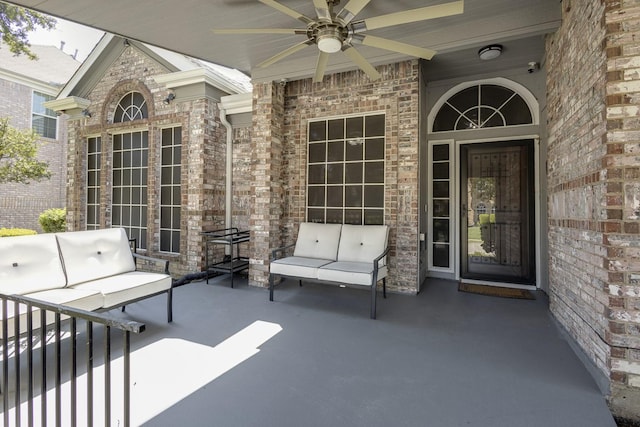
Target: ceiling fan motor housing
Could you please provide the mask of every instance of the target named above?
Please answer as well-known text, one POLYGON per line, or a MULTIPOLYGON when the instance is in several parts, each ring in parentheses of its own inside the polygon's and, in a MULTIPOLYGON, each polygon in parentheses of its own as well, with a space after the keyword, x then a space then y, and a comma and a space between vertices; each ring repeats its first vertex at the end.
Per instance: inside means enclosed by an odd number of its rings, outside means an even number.
POLYGON ((341 50, 344 41, 348 32, 345 28, 332 23, 333 24, 324 24, 316 25, 311 32, 310 38, 315 41, 320 51, 327 53, 333 53, 341 50))

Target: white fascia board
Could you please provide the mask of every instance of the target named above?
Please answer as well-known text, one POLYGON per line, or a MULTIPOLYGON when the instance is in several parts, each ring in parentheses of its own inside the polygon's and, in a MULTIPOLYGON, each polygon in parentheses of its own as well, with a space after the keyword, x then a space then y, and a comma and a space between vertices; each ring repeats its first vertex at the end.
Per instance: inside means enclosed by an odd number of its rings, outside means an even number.
POLYGON ((43 103, 45 107, 55 111, 67 114, 71 120, 84 117, 83 113, 89 106, 92 101, 78 97, 73 96, 65 98, 60 98, 43 103))
POLYGON ((24 76, 25 75, 20 74, 7 70, 0 69, 0 80, 5 80, 25 86, 29 87, 38 92, 53 96, 56 96, 60 90, 60 85, 54 85, 24 76))
POLYGON ((238 114, 243 113, 252 112, 252 93, 242 93, 240 94, 230 95, 221 97, 220 104, 221 108, 225 111, 227 115, 238 114))
POLYGON ((153 77, 156 82, 165 86, 170 89, 196 84, 204 83, 220 89, 228 93, 235 94, 240 92, 239 88, 233 85, 225 79, 222 78, 218 75, 204 68, 197 68, 191 70, 181 71, 155 76, 153 77))
POLYGON ((101 38, 92 51, 82 64, 63 88, 58 96, 60 99, 68 98, 71 92, 80 82, 88 71, 99 58, 104 50, 115 36, 109 33, 105 33, 105 35, 101 38))

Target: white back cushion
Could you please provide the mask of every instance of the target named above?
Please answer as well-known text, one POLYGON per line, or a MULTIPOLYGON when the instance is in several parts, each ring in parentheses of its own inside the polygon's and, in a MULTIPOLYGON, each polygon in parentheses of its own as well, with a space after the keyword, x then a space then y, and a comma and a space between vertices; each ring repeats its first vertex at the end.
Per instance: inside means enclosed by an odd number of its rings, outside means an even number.
POLYGON ((331 260, 335 261, 337 256, 338 248, 342 226, 341 224, 300 223, 298 235, 294 252, 294 256, 300 257, 317 258, 331 260))
POLYGON ((7 294, 24 294, 65 287, 66 281, 59 254, 55 234, 41 234, 37 235, 6 237, 0 238, 0 292, 7 294))
POLYGON ((60 233, 56 234, 67 276, 67 282, 69 286, 105 277, 128 272, 135 271, 135 265, 126 233, 123 228, 112 228, 108 229, 60 233))
MULTIPOLYGON (((345 224, 342 229, 337 261, 354 262, 371 262, 384 251, 387 245, 388 233, 388 226, 384 225, 349 225, 345 224)), ((384 261, 380 264, 384 265, 384 261)))

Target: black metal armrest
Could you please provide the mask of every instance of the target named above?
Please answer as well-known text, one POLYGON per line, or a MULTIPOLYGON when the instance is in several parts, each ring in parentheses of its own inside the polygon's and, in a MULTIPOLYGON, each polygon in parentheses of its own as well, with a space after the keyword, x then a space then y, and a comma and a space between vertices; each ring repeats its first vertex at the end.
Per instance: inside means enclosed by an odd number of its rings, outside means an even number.
POLYGON ((283 253, 288 249, 295 246, 295 243, 289 245, 278 248, 272 250, 272 256, 271 260, 273 261, 278 259, 278 258, 277 254, 281 252, 283 253))
POLYGON ((377 271, 379 268, 379 263, 383 258, 387 256, 387 255, 390 250, 390 246, 386 246, 388 247, 384 250, 382 254, 377 257, 373 260, 373 265, 374 271, 377 271))
POLYGON ((135 259, 139 259, 152 262, 160 265, 164 264, 164 272, 165 274, 169 274, 169 260, 147 256, 135 253, 131 253, 135 259))

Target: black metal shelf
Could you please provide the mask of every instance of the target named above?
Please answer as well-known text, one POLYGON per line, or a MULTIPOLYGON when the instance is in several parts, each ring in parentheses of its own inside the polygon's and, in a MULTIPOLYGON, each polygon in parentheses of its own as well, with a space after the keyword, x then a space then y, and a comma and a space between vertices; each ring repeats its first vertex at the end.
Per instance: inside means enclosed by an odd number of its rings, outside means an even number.
MULTIPOLYGON (((250 236, 249 231, 240 231, 235 227, 202 232, 205 240, 205 264, 207 272, 215 272, 231 275, 231 286, 233 289, 233 277, 235 273, 245 270, 249 267, 249 261, 248 257, 240 256, 238 245, 248 242, 250 236), (209 260, 209 255, 211 246, 215 246, 220 245, 230 248, 230 255, 225 255, 223 259, 215 262, 209 260)), ((206 281, 208 285, 208 274, 206 281)))

